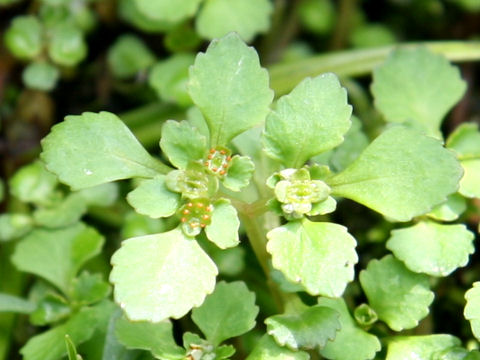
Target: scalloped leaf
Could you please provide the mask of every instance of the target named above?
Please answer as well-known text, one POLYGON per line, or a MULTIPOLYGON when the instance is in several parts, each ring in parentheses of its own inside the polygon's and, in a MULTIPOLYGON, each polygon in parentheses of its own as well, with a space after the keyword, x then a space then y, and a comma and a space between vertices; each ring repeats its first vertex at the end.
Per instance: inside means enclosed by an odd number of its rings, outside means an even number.
POLYGON ((388 345, 386 360, 432 360, 434 355, 453 347, 461 344, 458 338, 450 335, 438 334, 433 335, 421 336, 400 336, 392 337, 388 345))
POLYGON ((180 202, 180 194, 170 191, 165 184, 165 176, 159 175, 153 179, 145 180, 135 189, 127 195, 127 201, 135 210, 137 212, 143 215, 146 215, 152 218, 168 217, 174 214, 178 207, 180 202))
POLYGON ((39 229, 34 230, 21 240, 17 245, 11 259, 14 264, 19 270, 31 273, 44 278, 54 284, 66 294, 68 294, 72 280, 85 262, 100 253, 104 240, 102 236, 94 229, 89 227, 82 223, 78 223, 69 227, 55 230, 39 229))
POLYGON ((456 192, 463 170, 452 152, 444 148, 441 142, 433 138, 425 136, 411 129, 401 126, 392 126, 375 139, 352 164, 343 171, 327 180, 328 185, 332 188, 332 195, 342 196, 356 201, 396 221, 408 221, 414 217, 428 212, 433 207, 445 201, 448 195, 456 192))
POLYGON ((47 169, 58 175, 60 180, 75 189, 81 189, 117 180, 135 177, 143 177, 150 178, 160 173, 165 173, 168 168, 163 164, 151 156, 147 152, 121 120, 116 115, 107 112, 93 113, 87 113, 77 116, 66 116, 65 121, 54 126, 51 133, 42 140, 42 149, 41 158, 46 164, 47 169))
POLYGON ((457 103, 466 91, 466 83, 461 78, 459 69, 451 65, 443 55, 435 54, 424 48, 398 49, 391 53, 385 62, 373 72, 373 82, 371 88, 375 101, 375 105, 389 122, 407 122, 434 136, 441 137, 440 125, 447 112, 457 103))
POLYGON ((276 342, 282 346, 286 346, 292 350, 322 348, 326 345, 328 340, 333 340, 341 326, 338 312, 328 307, 317 305, 316 306, 306 307, 297 313, 289 313, 271 316, 264 321, 267 326, 267 333, 275 338, 276 342))
POLYGON ((282 347, 277 344, 273 338, 268 335, 264 335, 257 343, 255 347, 251 353, 245 360, 306 360, 310 359, 309 354, 303 351, 293 351, 289 349, 282 347))
POLYGON ((317 301, 319 305, 331 308, 341 315, 339 319, 342 328, 337 333, 335 339, 331 342, 327 342, 324 348, 320 350, 320 354, 325 358, 334 360, 338 359, 361 360, 369 360, 375 357, 376 352, 380 351, 381 347, 379 339, 372 334, 370 334, 357 326, 354 320, 351 316, 343 299, 335 299, 321 298, 317 301))
POLYGON ((83 197, 78 193, 71 193, 64 199, 53 207, 41 208, 36 209, 33 213, 33 217, 37 225, 49 228, 57 228, 71 225, 79 221, 82 216, 87 212, 87 204, 83 197))
POLYGON ((223 36, 228 33, 234 31, 239 34, 244 41, 249 42, 253 39, 256 34, 265 32, 269 29, 270 23, 270 17, 273 7, 269 0, 206 0, 198 14, 196 20, 196 30, 201 37, 211 40, 223 36))
POLYGON ((255 319, 260 309, 255 304, 255 294, 248 289, 244 282, 239 281, 228 283, 222 281, 217 284, 213 293, 207 297, 201 306, 192 310, 192 319, 206 337, 215 347, 227 339, 241 335, 252 329, 256 323, 255 319))
POLYGON ((453 221, 459 218, 460 215, 466 210, 467 206, 466 199, 462 196, 457 193, 450 195, 447 199, 447 201, 433 208, 431 212, 426 215, 435 220, 446 221, 453 221))
POLYGON ((145 321, 130 321, 124 317, 120 317, 115 324, 115 335, 119 342, 129 349, 140 349, 149 351, 158 358, 181 359, 185 359, 185 350, 176 344, 173 336, 172 323, 168 320, 162 321, 157 323, 153 323, 145 321))
POLYGON ((466 305, 464 311, 464 315, 466 319, 470 322, 471 328, 474 335, 480 341, 480 282, 475 282, 469 290, 465 293, 466 305))
POLYGON ((5 241, 9 241, 23 236, 30 232, 34 225, 34 222, 31 216, 19 213, 8 213, 0 215, 0 242, 5 241))
POLYGON ((280 162, 288 168, 299 168, 311 157, 335 147, 343 142, 345 133, 349 130, 351 123, 350 119, 353 108, 347 103, 347 95, 346 90, 342 88, 337 76, 331 73, 327 73, 314 78, 307 78, 294 88, 291 93, 280 98, 277 103, 275 109, 267 116, 264 135, 264 147, 268 155, 280 162))
POLYGON ((222 184, 227 188, 233 191, 240 191, 244 187, 248 186, 250 179, 255 171, 255 166, 252 160, 247 156, 241 156, 235 155, 231 160, 230 164, 228 168, 227 176, 222 180, 222 184))
POLYGON ((354 277, 354 266, 358 260, 355 250, 356 240, 348 233, 346 228, 338 224, 314 222, 305 219, 301 221, 290 222, 272 230, 267 234, 268 241, 267 250, 272 256, 272 264, 274 268, 281 270, 290 281, 302 284, 311 295, 322 295, 332 297, 341 296, 348 282, 352 281, 354 277))
POLYGON ((201 160, 204 156, 207 149, 206 138, 194 127, 187 121, 175 122, 177 121, 169 120, 162 126, 162 136, 160 142, 160 146, 162 150, 166 155, 171 163, 176 167, 180 169, 186 169, 189 162, 192 161, 201 160))
POLYGON ((239 234, 238 234, 240 223, 236 209, 231 205, 229 200, 225 199, 220 199, 214 203, 214 209, 211 216, 211 223, 205 227, 205 231, 207 238, 218 246, 219 248, 224 249, 236 246, 239 242, 239 234))
POLYGON ((164 233, 144 236, 124 240, 120 249, 116 251, 111 260, 113 269, 110 275, 110 280, 114 285, 114 298, 124 311, 129 319, 135 321, 144 320, 154 322, 158 322, 170 317, 179 318, 185 315, 192 307, 202 305, 206 295, 214 290, 216 276, 218 272, 215 265, 194 239, 185 237, 179 228, 164 233))
POLYGON ((453 225, 446 225, 433 222, 426 222, 422 221, 413 226, 392 231, 392 234, 386 245, 394 254, 397 258, 404 262, 407 267, 412 271, 419 273, 424 273, 433 276, 446 276, 459 267, 463 267, 468 263, 469 257, 474 251, 473 241, 475 236, 463 224, 453 225))
POLYGON ((429 281, 428 276, 412 272, 405 267, 402 262, 396 259, 392 255, 388 255, 379 260, 374 259, 370 261, 366 270, 360 271, 360 283, 368 299, 370 307, 377 313, 379 319, 387 323, 390 328, 396 331, 400 331, 404 329, 409 329, 417 326, 419 321, 429 314, 428 308, 434 299, 434 294, 429 288, 429 281))
POLYGON ((236 33, 231 33, 220 39, 212 41, 206 52, 198 54, 194 64, 190 69, 190 80, 188 86, 189 92, 193 101, 200 109, 204 116, 210 131, 210 143, 212 147, 227 145, 231 139, 248 129, 263 122, 269 110, 269 106, 273 98, 273 93, 269 86, 268 72, 260 66, 258 55, 254 49, 246 46, 236 33))

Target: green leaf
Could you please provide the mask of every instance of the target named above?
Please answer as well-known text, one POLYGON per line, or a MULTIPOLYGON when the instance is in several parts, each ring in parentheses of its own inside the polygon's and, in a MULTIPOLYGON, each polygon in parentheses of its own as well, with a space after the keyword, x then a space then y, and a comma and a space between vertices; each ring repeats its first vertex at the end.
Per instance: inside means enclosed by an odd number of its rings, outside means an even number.
POLYGON ((311 295, 322 295, 332 297, 337 297, 341 296, 348 282, 352 281, 354 276, 354 264, 359 260, 355 251, 356 240, 348 233, 346 228, 340 225, 331 223, 316 223, 305 219, 301 221, 290 222, 272 230, 267 235, 268 240, 267 250, 272 256, 273 267, 282 271, 287 278, 291 281, 302 284, 311 295))
POLYGON ((74 189, 81 189, 112 181, 134 177, 153 177, 159 173, 166 172, 166 166, 150 156, 130 131, 118 117, 108 112, 92 113, 87 112, 79 116, 67 116, 64 122, 54 126, 51 133, 41 141, 43 150, 41 156, 48 169, 58 175, 61 181, 69 185, 74 189))
POLYGON ((433 138, 422 135, 415 131, 401 126, 393 126, 385 131, 372 142, 355 161, 342 172, 328 179, 327 183, 332 189, 332 194, 349 198, 371 208, 396 221, 408 221, 413 217, 428 212, 432 207, 445 201, 448 196, 456 191, 462 171, 453 153, 443 148, 441 142, 433 138))
POLYGON ((19 16, 14 18, 10 26, 6 32, 4 38, 6 46, 15 57, 24 60, 29 60, 34 58, 40 54, 42 50, 43 42, 42 36, 43 30, 40 22, 35 16, 19 16))
POLYGON ((480 282, 475 282, 469 290, 465 293, 466 305, 464 311, 464 316, 470 323, 473 334, 477 339, 480 339, 480 282))
POLYGON ((460 342, 458 338, 450 335, 438 334, 433 335, 421 336, 398 336, 391 338, 391 339, 388 345, 386 360, 432 360, 434 355, 438 353, 454 346, 459 346, 460 342))
POLYGON ((175 54, 168 58, 155 64, 150 73, 148 81, 151 87, 156 91, 158 96, 166 101, 175 102, 182 106, 186 107, 192 104, 192 101, 187 91, 188 73, 188 69, 194 62, 194 54, 184 53, 175 54))
POLYGON ((301 2, 298 8, 298 15, 301 22, 304 27, 311 32, 317 34, 327 34, 333 27, 336 19, 336 10, 331 0, 308 0, 301 2))
POLYGON ((373 72, 373 82, 371 87, 375 100, 375 105, 389 122, 407 122, 434 136, 441 137, 440 125, 447 112, 458 102, 465 92, 467 84, 461 79, 459 70, 450 64, 446 58, 441 55, 434 54, 425 48, 417 48, 415 49, 400 49, 393 52, 385 62, 373 72))
POLYGON ((286 346, 292 350, 322 348, 326 345, 328 340, 332 341, 335 337, 337 332, 341 327, 339 320, 339 313, 331 308, 317 305, 316 306, 306 307, 296 313, 288 313, 272 316, 264 320, 267 327, 267 333, 275 338, 276 342, 282 346, 286 346))
POLYGON ((234 30, 245 42, 251 42, 256 34, 266 32, 270 25, 270 17, 273 7, 269 0, 206 0, 199 13, 196 19, 196 30, 200 36, 210 40, 221 37, 234 30))
POLYGON ((166 49, 173 53, 179 53, 192 51, 196 51, 199 47, 201 45, 202 41, 190 22, 180 23, 168 30, 164 38, 164 45, 166 49))
POLYGON ((174 214, 178 207, 180 202, 180 194, 172 192, 165 187, 165 176, 159 175, 153 179, 145 180, 134 190, 127 195, 127 201, 140 214, 149 216, 153 218, 168 217, 174 214))
POLYGON ((170 22, 158 20, 153 19, 143 14, 137 7, 136 1, 132 0, 120 0, 118 4, 117 10, 120 18, 124 20, 128 23, 141 30, 148 33, 154 33, 163 32, 171 28, 173 26, 170 22))
POLYGON ((48 53, 53 62, 59 65, 70 67, 76 65, 86 57, 87 53, 87 46, 82 31, 73 24, 65 22, 54 27, 51 34, 51 38, 48 47, 48 53))
POLYGON ((56 204, 52 207, 38 209, 32 214, 37 225, 39 225, 50 228, 57 228, 71 225, 77 222, 87 210, 86 203, 82 196, 77 193, 71 193, 62 201, 58 204, 56 204))
POLYGON ((360 282, 371 307, 377 314, 379 319, 387 323, 390 328, 396 331, 413 328, 418 325, 419 321, 429 314, 428 308, 434 298, 434 294, 429 288, 429 281, 428 276, 411 272, 401 262, 389 254, 380 260, 375 259, 370 261, 366 270, 362 270, 360 274, 360 282))
POLYGON ((84 200, 88 206, 101 206, 103 207, 113 205, 116 200, 118 196, 118 184, 114 183, 106 183, 100 185, 84 189, 78 192, 79 194, 84 200))
POLYGON ((16 313, 29 314, 35 310, 35 304, 25 299, 15 296, 3 293, 0 293, 0 312, 12 312, 16 313))
POLYGON ((68 293, 71 282, 75 275, 85 262, 100 253, 104 240, 102 236, 94 229, 86 226, 82 222, 70 227, 55 230, 37 229, 33 231, 19 242, 12 257, 12 261, 19 270, 31 273, 40 276, 54 284, 66 294, 68 293))
POLYGON ((284 164, 288 168, 299 168, 311 157, 331 149, 343 142, 343 137, 350 127, 351 123, 350 119, 352 108, 347 102, 347 94, 345 89, 341 87, 337 77, 331 73, 327 73, 312 79, 307 78, 294 88, 291 93, 280 98, 277 103, 275 109, 267 116, 264 138, 265 151, 268 155, 284 164))
POLYGON ((73 343, 77 346, 91 338, 98 324, 99 319, 106 310, 108 303, 102 303, 95 307, 82 308, 78 313, 74 315, 65 323, 33 337, 27 342, 25 346, 21 348, 20 353, 24 356, 24 360, 57 360, 67 355, 67 351, 64 341, 65 335, 69 335, 73 343))
POLYGON ((13 213, 9 213, 5 214, 0 214, 0 242, 13 240, 21 237, 25 235, 30 232, 33 226, 33 219, 29 215, 13 213))
POLYGON ((303 351, 293 351, 286 348, 280 346, 275 342, 273 338, 268 335, 264 335, 258 342, 251 354, 247 358, 246 360, 306 360, 310 359, 309 354, 303 351))
POLYGON ((15 173, 9 182, 9 189, 12 195, 24 202, 30 202, 38 204, 41 204, 48 200, 58 183, 56 176, 46 170, 44 164, 39 161, 36 161, 32 163, 24 166, 15 173))
POLYGON ((62 320, 70 316, 72 310, 69 305, 68 300, 64 297, 58 294, 51 291, 48 291, 37 303, 36 309, 30 315, 29 320, 32 325, 40 326, 44 326, 48 324, 57 323, 62 320))
POLYGON ((480 134, 477 123, 463 123, 455 129, 455 131, 448 137, 446 145, 448 148, 454 150, 457 154, 460 160, 478 158, 480 157, 480 134))
POLYGON ((254 173, 255 167, 253 161, 247 156, 241 156, 235 155, 231 160, 230 164, 228 168, 227 176, 223 179, 222 184, 227 188, 233 191, 239 191, 244 187, 248 186, 250 179, 254 173))
POLYGON ((229 200, 224 199, 220 199, 214 203, 214 209, 211 216, 211 223, 204 228, 208 239, 222 249, 236 246, 239 242, 239 237, 238 233, 240 225, 236 209, 231 205, 229 200))
POLYGON ((110 275, 110 282, 114 284, 114 296, 116 301, 126 313, 129 319, 159 322, 169 317, 178 318, 183 317, 192 307, 201 305, 206 295, 213 291, 217 272, 216 266, 200 247, 195 240, 185 237, 181 230, 177 228, 169 232, 139 237, 125 240, 112 258, 113 269, 110 275))
POLYGON ((331 342, 327 342, 324 348, 320 350, 320 354, 325 358, 334 360, 338 359, 363 360, 373 359, 376 353, 381 349, 381 345, 379 339, 375 336, 365 331, 356 325, 355 321, 351 316, 343 299, 338 299, 320 298, 317 305, 328 307, 337 311, 340 315, 340 319, 341 328, 337 333, 335 339, 331 342))
POLYGON ((22 79, 24 83, 28 88, 36 90, 45 91, 50 91, 54 89, 56 85, 59 78, 60 74, 59 70, 54 66, 46 62, 33 62, 27 66, 24 70, 22 74, 22 79))
POLYGON ((178 22, 194 15, 198 7, 202 0, 177 0, 173 2, 169 0, 133 0, 138 9, 143 15, 152 19, 170 22, 178 22))
POLYGON ((244 283, 239 281, 228 283, 222 281, 217 284, 213 293, 207 297, 201 306, 192 310, 192 319, 211 343, 215 346, 217 346, 227 339, 241 335, 252 329, 255 325, 255 319, 258 314, 259 309, 255 304, 255 294, 249 290, 244 283))
POLYGON ((368 305, 364 303, 355 308, 354 313, 354 317, 358 324, 363 327, 369 327, 375 323, 378 319, 378 317, 374 310, 368 305))
POLYGON ((84 305, 89 305, 100 301, 107 297, 110 293, 110 285, 105 281, 103 279, 101 274, 91 274, 85 271, 81 273, 79 277, 75 278, 72 283, 72 299, 79 304, 84 305))
POLYGON ((445 221, 453 221, 457 219, 467 208, 467 204, 465 198, 460 195, 456 193, 451 195, 447 199, 447 201, 435 207, 427 216, 436 220, 445 221))
POLYGON ((464 170, 464 175, 461 180, 460 183, 459 193, 466 197, 471 198, 480 198, 480 190, 478 185, 480 182, 480 159, 473 159, 471 160, 462 160, 461 164, 464 170))
POLYGON ((118 340, 125 346, 130 349, 140 349, 149 351, 158 358, 181 359, 185 359, 185 350, 177 345, 173 337, 172 325, 169 320, 153 323, 145 321, 130 321, 124 317, 120 317, 115 324, 115 334, 118 340))
POLYGON ((130 211, 125 217, 122 228, 121 235, 123 239, 145 235, 162 232, 166 230, 167 225, 164 219, 153 219, 147 216, 141 215, 134 211, 130 211))
POLYGON ((258 56, 254 49, 246 46, 236 34, 232 33, 220 39, 212 41, 206 52, 197 55, 195 63, 190 69, 189 93, 194 103, 199 107, 205 118, 209 128, 211 146, 226 145, 233 138, 248 129, 264 121, 274 94, 269 88, 268 72, 260 66, 258 56))
POLYGON ((155 57, 142 40, 134 35, 127 34, 119 37, 109 50, 107 58, 109 66, 115 76, 122 79, 132 77, 141 71, 148 69, 155 61, 155 57))
POLYGON ((335 171, 340 172, 353 162, 369 144, 368 137, 363 133, 362 128, 361 121, 353 115, 350 121, 352 121, 352 125, 346 134, 344 142, 334 149, 329 159, 329 162, 335 171))
POLYGON ((162 136, 160 142, 160 146, 162 150, 174 166, 180 169, 185 169, 190 161, 202 160, 207 150, 206 138, 194 127, 186 121, 177 122, 169 119, 162 127, 162 136))
POLYGON ((424 222, 422 221, 413 226, 392 231, 392 234, 386 245, 394 254, 397 258, 404 262, 407 267, 412 271, 419 273, 424 273, 433 276, 447 276, 457 268, 467 265, 470 256, 474 251, 473 241, 475 236, 463 224, 453 225, 445 225, 432 222, 424 222))

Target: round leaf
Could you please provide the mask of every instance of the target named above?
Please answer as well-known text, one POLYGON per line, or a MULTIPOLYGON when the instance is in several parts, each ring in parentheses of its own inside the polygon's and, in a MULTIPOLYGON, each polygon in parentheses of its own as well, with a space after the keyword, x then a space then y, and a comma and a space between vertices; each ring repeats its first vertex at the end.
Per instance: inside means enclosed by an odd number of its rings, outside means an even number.
POLYGON ((133 0, 135 4, 140 12, 145 16, 152 19, 170 22, 178 22, 193 15, 197 9, 202 0, 177 0, 173 2, 170 0, 133 0))
POLYGON ((54 89, 59 78, 60 73, 58 69, 54 66, 48 63, 44 62, 34 62, 27 66, 22 74, 23 81, 27 87, 32 89, 44 91, 50 91, 54 89))
POLYGON ((471 288, 465 293, 466 305, 464 311, 464 315, 466 319, 470 322, 471 328, 474 335, 477 339, 480 339, 480 282, 475 282, 471 288))
POLYGON ((192 101, 187 91, 188 73, 189 68, 194 62, 195 57, 191 54, 175 54, 163 61, 157 62, 152 69, 149 76, 149 84, 157 93, 159 97, 167 101, 176 102, 180 105, 185 107, 191 105, 192 101))
POLYGON ((23 202, 44 203, 49 197, 58 183, 56 176, 46 170, 44 165, 41 161, 36 161, 23 167, 15 173, 9 182, 11 194, 23 202))
POLYGON ((38 55, 39 55, 42 49, 42 27, 40 22, 35 16, 21 16, 14 18, 5 35, 5 44, 7 47, 17 58, 27 60, 32 59, 38 55))
POLYGON ((228 283, 222 281, 217 284, 213 293, 207 297, 201 306, 192 310, 192 319, 211 343, 216 347, 225 340, 234 337, 241 335, 252 329, 255 325, 255 319, 258 313, 259 309, 255 304, 255 294, 249 290, 244 283, 239 281, 228 283))
POLYGON ((409 269, 415 272, 428 274, 434 276, 447 276, 457 268, 465 266, 468 262, 470 254, 474 253, 474 248, 473 244, 474 234, 467 230, 465 225, 444 225, 431 222, 419 222, 415 226, 392 231, 392 235, 387 243, 387 248, 391 250, 397 258, 404 262, 409 269))
POLYGON ((190 125, 187 121, 177 122, 169 119, 162 127, 162 136, 160 142, 160 146, 162 150, 174 166, 180 169, 186 169, 189 162, 193 161, 202 160, 207 149, 206 138, 194 127, 190 125))
POLYGON ((69 23, 64 23, 56 26, 53 30, 52 36, 48 48, 48 53, 50 57, 56 64, 64 66, 74 66, 84 59, 87 54, 87 46, 84 39, 83 34, 80 29, 69 23))
POLYGON ((233 191, 240 191, 241 188, 248 186, 251 177, 255 169, 255 166, 252 160, 247 156, 241 156, 236 155, 232 159, 228 168, 227 176, 223 180, 222 182, 225 187, 233 191))
POLYGON ((168 217, 174 214, 178 207, 180 202, 180 194, 172 192, 165 187, 165 176, 160 175, 153 179, 145 180, 134 190, 127 195, 127 200, 132 207, 140 214, 149 216, 153 218, 168 217))
POLYGON ((377 314, 379 319, 387 323, 390 328, 396 331, 413 328, 418 325, 419 321, 429 314, 428 308, 434 298, 434 294, 429 288, 429 281, 428 276, 411 272, 401 262, 389 254, 380 260, 371 260, 368 265, 366 270, 361 271, 360 276, 360 282, 371 307, 377 314))
POLYGON ((400 126, 393 126, 385 131, 372 142, 353 163, 340 173, 328 179, 327 183, 332 189, 332 194, 347 197, 373 209, 397 221, 408 221, 413 217, 427 212, 434 206, 445 201, 448 195, 456 192, 462 174, 462 170, 453 153, 442 147, 441 142, 433 138, 425 136, 411 129, 400 126))
POLYGON ((159 173, 166 172, 166 166, 150 156, 126 126, 116 115, 106 112, 97 113, 84 113, 78 116, 67 116, 65 121, 54 126, 51 133, 41 141, 43 150, 41 156, 48 169, 58 175, 61 181, 69 185, 74 189, 81 189, 121 179, 136 177, 153 177, 159 173))
POLYGON ((373 81, 371 89, 375 99, 375 105, 384 115, 388 122, 409 122, 418 127, 429 134, 440 137, 440 124, 447 112, 458 102, 465 92, 467 84, 461 79, 459 70, 451 65, 443 55, 434 54, 425 48, 417 48, 415 49, 401 49, 394 51, 386 61, 373 72, 373 81))
POLYGON ((190 95, 193 101, 201 110, 209 127, 211 146, 226 145, 233 137, 258 124, 263 122, 267 113, 274 94, 269 88, 268 72, 260 66, 258 56, 254 49, 246 46, 236 34, 232 33, 220 39, 212 41, 206 52, 197 55, 195 63, 190 69, 190 80, 188 86, 190 95))
POLYGON ((116 77, 121 78, 127 78, 132 77, 142 70, 145 70, 155 62, 155 57, 142 40, 136 36, 127 34, 120 37, 117 40, 109 50, 108 53, 108 63, 111 70, 116 77))
POLYGON ((352 281, 354 276, 354 265, 359 260, 355 251, 356 241, 343 226, 331 223, 316 223, 306 220, 291 222, 272 230, 267 235, 268 241, 267 250, 272 256, 272 263, 274 268, 281 270, 290 281, 302 284, 311 295, 322 295, 332 297, 337 297, 341 296, 348 282, 352 281))
POLYGON ((238 233, 240 225, 236 209, 231 205, 229 201, 225 199, 222 199, 214 203, 214 209, 211 216, 211 224, 206 226, 205 231, 208 239, 222 249, 236 246, 239 242, 239 237, 238 233))
POLYGON ((453 347, 461 345, 459 339, 450 335, 436 334, 437 335, 417 336, 397 336, 392 338, 388 345, 386 360, 426 360, 435 359, 434 355, 453 347))
POLYGON ((201 305, 206 295, 214 290, 217 269, 215 265, 194 239, 186 238, 178 228, 165 233, 143 236, 125 240, 112 258, 113 269, 110 275, 110 280, 114 285, 114 296, 130 320, 144 320, 154 322, 158 322, 170 317, 179 318, 185 315, 192 307, 201 305))
POLYGON ((274 110, 267 116, 264 138, 265 149, 268 155, 284 164, 288 168, 299 168, 311 157, 331 149, 343 142, 343 137, 350 127, 351 123, 350 119, 352 108, 347 102, 347 95, 345 89, 341 87, 337 77, 331 73, 327 73, 312 79, 308 78, 302 81, 291 93, 280 98, 274 110))
POLYGON ((199 35, 210 40, 221 37, 230 32, 234 31, 239 34, 244 41, 249 42, 253 39, 256 34, 266 32, 270 25, 270 15, 273 9, 271 2, 268 0, 206 0, 199 13, 196 20, 196 29, 199 35))

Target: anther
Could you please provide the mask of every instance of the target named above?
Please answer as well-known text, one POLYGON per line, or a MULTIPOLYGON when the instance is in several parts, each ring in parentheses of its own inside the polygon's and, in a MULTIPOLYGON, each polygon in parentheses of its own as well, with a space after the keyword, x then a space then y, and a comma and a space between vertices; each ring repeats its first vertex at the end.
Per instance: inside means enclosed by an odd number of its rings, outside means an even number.
POLYGON ((221 150, 220 153, 221 155, 225 155, 226 153, 226 151, 225 150, 221 150))
POLYGON ((220 176, 221 175, 225 175, 226 174, 225 170, 220 170, 222 171, 219 171, 220 176))
POLYGON ((213 148, 211 148, 210 151, 211 154, 214 154, 216 150, 213 148))
POLYGON ((184 223, 188 220, 184 217, 182 217, 181 220, 182 223, 184 223))
POLYGON ((187 215, 191 212, 187 209, 185 209, 183 212, 184 215, 187 215))
POLYGON ((208 214, 204 214, 202 217, 203 220, 207 220, 211 218, 210 217, 208 214))
POLYGON ((226 160, 229 161, 231 161, 231 156, 227 156, 226 160))
POLYGON ((211 154, 210 154, 206 157, 210 160, 214 159, 213 158, 213 155, 211 154))
POLYGON ((196 204, 198 208, 202 208, 204 205, 204 204, 200 202, 196 204))
POLYGON ((189 202, 188 204, 187 202, 187 207, 192 208, 193 207, 193 203, 189 202))

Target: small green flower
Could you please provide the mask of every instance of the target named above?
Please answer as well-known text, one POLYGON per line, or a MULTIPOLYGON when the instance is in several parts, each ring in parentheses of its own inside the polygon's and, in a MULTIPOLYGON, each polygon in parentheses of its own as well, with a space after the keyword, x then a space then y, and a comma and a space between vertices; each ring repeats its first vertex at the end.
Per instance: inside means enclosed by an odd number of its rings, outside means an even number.
POLYGON ((285 216, 289 218, 300 218, 306 215, 313 215, 312 210, 315 205, 323 202, 329 198, 330 189, 322 180, 312 180, 308 168, 302 168, 300 169, 285 169, 273 175, 266 183, 273 188, 276 198, 281 205, 281 208, 285 216))

